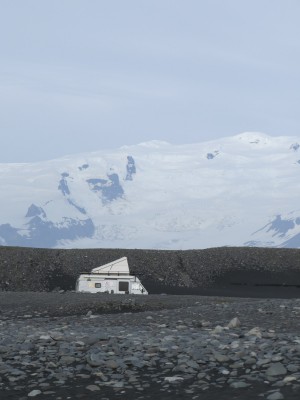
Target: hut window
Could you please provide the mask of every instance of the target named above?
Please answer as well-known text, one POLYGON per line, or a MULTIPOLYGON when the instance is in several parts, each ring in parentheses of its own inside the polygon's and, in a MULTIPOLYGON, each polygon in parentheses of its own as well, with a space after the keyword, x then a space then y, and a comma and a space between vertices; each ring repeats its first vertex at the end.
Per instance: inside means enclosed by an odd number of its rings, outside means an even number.
POLYGON ((129 283, 127 282, 119 282, 119 291, 123 291, 127 292, 129 289, 129 283))
POLYGON ((101 283, 95 283, 95 288, 101 288, 101 283))

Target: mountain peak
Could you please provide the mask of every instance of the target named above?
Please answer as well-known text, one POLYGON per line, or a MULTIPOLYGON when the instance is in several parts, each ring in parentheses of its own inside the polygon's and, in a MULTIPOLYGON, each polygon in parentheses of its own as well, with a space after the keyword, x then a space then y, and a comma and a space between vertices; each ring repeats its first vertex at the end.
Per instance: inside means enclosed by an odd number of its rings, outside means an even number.
POLYGON ((249 131, 251 132, 244 132, 232 137, 240 141, 245 143, 256 144, 266 144, 272 141, 272 137, 264 133, 260 132, 253 132, 249 131))
POLYGON ((151 140, 153 141, 148 141, 139 143, 138 146, 152 148, 159 148, 172 145, 169 142, 157 140, 151 140))

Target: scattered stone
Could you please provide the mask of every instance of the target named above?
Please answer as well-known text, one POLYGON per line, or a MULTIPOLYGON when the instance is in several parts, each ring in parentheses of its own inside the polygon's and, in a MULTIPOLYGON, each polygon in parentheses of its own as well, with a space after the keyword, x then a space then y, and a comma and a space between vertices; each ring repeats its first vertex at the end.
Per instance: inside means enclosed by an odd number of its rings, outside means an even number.
POLYGON ((38 338, 41 340, 45 340, 46 341, 51 340, 51 336, 49 335, 42 335, 38 338))
POLYGON ((229 357, 223 354, 219 353, 214 353, 214 356, 216 360, 220 363, 227 362, 229 361, 229 357))
POLYGON ((282 392, 277 391, 267 396, 267 400, 280 400, 284 399, 284 396, 280 393, 282 392))
POLYGON ((283 380, 284 383, 293 382, 291 381, 295 381, 298 379, 294 376, 286 376, 283 380))
POLYGON ((235 328, 240 327, 241 323, 239 319, 237 317, 233 318, 228 324, 227 327, 230 328, 235 328))
POLYGON ((119 365, 118 364, 116 361, 111 359, 112 360, 108 360, 106 363, 106 366, 111 369, 117 369, 119 365))
POLYGON ((246 334, 246 336, 255 336, 259 338, 262 338, 262 334, 260 328, 258 327, 254 327, 253 329, 249 330, 246 334))
POLYGON ((76 360, 76 358, 72 356, 62 356, 60 359, 60 363, 64 365, 69 365, 73 364, 76 360))
POLYGON ((100 391, 100 387, 96 385, 89 385, 85 388, 88 390, 92 392, 100 391))
POLYGON ((276 363, 270 364, 269 368, 267 369, 266 374, 270 376, 275 376, 284 375, 288 372, 287 371, 283 364, 278 362, 279 363, 276 363))
POLYGON ((288 364, 287 367, 286 367, 289 372, 293 373, 298 371, 299 369, 300 368, 296 365, 292 364, 288 364))
POLYGON ((247 383, 242 381, 238 381, 236 382, 232 382, 230 385, 230 387, 235 388, 233 389, 246 388, 250 386, 251 385, 247 383))
POLYGON ((41 390, 39 390, 35 389, 28 393, 28 397, 35 397, 41 394, 42 393, 41 390))
POLYGON ((218 325, 210 332, 213 334, 219 334, 223 332, 225 328, 219 325, 218 325))
POLYGON ((164 380, 170 383, 176 383, 174 382, 182 381, 183 379, 183 377, 179 376, 174 376, 170 377, 165 377, 164 380))

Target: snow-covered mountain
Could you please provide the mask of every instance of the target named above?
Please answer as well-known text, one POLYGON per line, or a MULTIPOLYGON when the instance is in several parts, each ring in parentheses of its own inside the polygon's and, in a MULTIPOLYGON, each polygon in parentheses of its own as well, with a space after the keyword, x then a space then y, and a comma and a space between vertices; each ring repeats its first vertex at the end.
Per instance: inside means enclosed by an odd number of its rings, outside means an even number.
POLYGON ((182 249, 203 248, 221 246, 265 246, 300 247, 300 137, 273 137, 260 133, 244 133, 232 137, 196 144, 175 146, 165 142, 153 141, 125 147, 112 151, 104 151, 68 156, 60 159, 30 164, 0 164, 0 245, 71 248, 100 247, 182 249))

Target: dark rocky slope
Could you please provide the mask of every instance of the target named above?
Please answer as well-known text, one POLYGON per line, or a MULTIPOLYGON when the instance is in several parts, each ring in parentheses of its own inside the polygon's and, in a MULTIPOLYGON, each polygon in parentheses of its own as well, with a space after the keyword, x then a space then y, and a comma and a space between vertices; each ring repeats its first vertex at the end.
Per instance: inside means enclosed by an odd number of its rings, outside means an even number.
POLYGON ((246 248, 232 248, 226 247, 201 250, 175 251, 140 250, 108 249, 73 249, 69 250, 24 248, 20 247, 0 247, 0 286, 1 290, 24 291, 51 291, 58 287, 65 290, 70 290, 74 289, 77 276, 82 272, 89 272, 93 268, 124 256, 128 257, 131 272, 138 275, 150 293, 177 293, 212 294, 250 296, 258 293, 259 297, 264 297, 275 291, 279 297, 300 296, 300 250, 294 249, 246 248))

